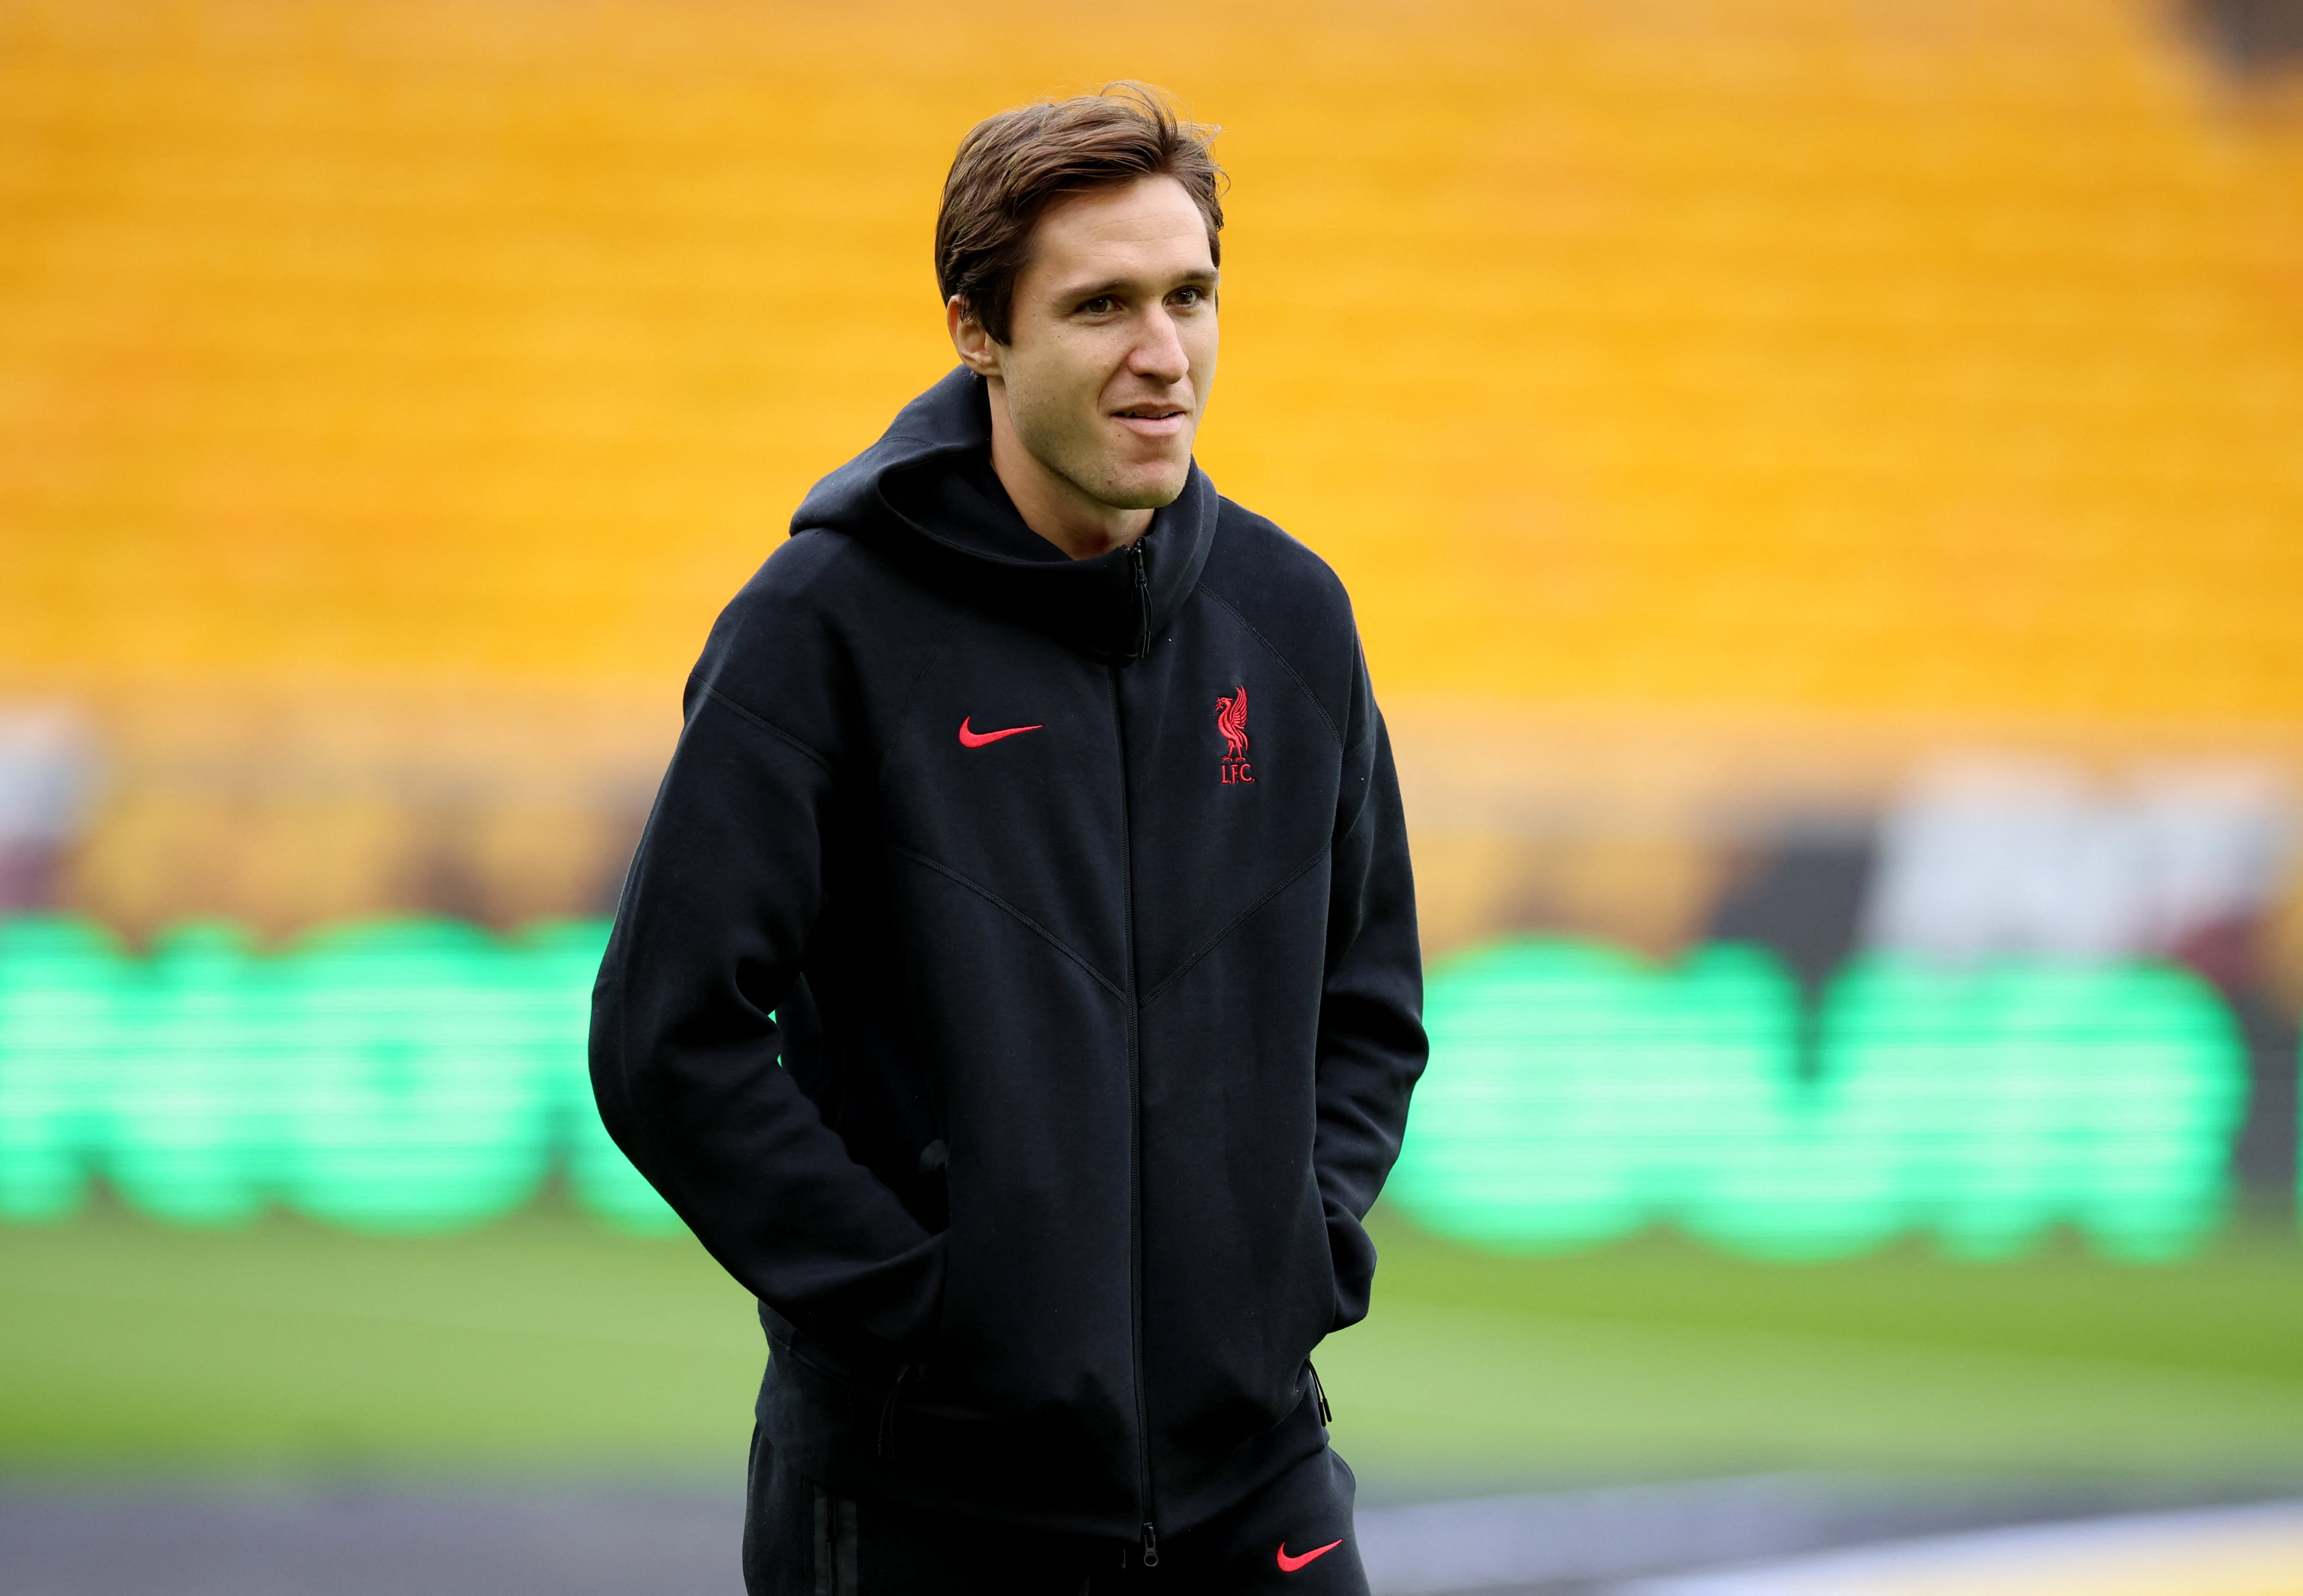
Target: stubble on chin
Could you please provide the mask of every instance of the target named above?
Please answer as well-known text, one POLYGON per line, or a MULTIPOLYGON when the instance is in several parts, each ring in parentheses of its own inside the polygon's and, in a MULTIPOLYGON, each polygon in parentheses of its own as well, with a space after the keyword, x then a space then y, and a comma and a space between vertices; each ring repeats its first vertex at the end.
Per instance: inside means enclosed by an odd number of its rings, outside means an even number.
POLYGON ((1126 479, 1107 478, 1100 484, 1084 483, 1072 477, 1073 486, 1091 498, 1112 509, 1132 511, 1162 509, 1179 498, 1189 475, 1188 460, 1170 475, 1140 476, 1126 479))
POLYGON ((1109 455, 1100 449, 1081 452, 1090 458, 1053 459, 1042 453, 1040 460, 1088 499, 1112 509, 1132 511, 1162 509, 1179 498, 1189 477, 1191 458, 1187 449, 1178 460, 1160 462, 1156 469, 1116 469, 1109 455))
POLYGON ((1132 471, 1125 468, 1105 473, 1106 492, 1095 495, 1114 508, 1130 510, 1163 509, 1181 496, 1190 473, 1192 433, 1182 437, 1179 453, 1172 458, 1136 465, 1132 471))
POLYGON ((1091 495, 1113 508, 1132 511, 1161 509, 1174 502, 1180 495, 1188 476, 1188 465, 1177 469, 1172 477, 1137 480, 1126 486, 1112 485, 1091 495))

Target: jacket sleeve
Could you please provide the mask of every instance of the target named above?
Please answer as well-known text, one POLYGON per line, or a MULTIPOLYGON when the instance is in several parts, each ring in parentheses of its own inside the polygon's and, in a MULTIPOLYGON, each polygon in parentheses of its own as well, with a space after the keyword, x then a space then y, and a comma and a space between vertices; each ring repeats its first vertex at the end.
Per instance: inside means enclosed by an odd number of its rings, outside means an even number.
POLYGON ((610 1134, 715 1258, 757 1297, 803 1330, 897 1350, 931 1325, 942 1286, 943 1247, 848 1151, 780 1061, 774 1011, 792 992, 823 900, 824 829, 836 815, 834 764, 827 756, 715 685, 714 654, 728 645, 718 636, 690 683, 685 727, 630 871, 595 992, 589 1060, 598 1108, 610 1134))
POLYGON ((1319 1034, 1315 1161, 1337 1283, 1334 1330, 1354 1324, 1367 1314, 1377 1254, 1362 1223, 1399 1153, 1413 1087, 1424 1068, 1428 1049, 1421 1021, 1421 967, 1405 825, 1387 730, 1372 698, 1362 658, 1357 663, 1334 841, 1328 943, 1319 1034))

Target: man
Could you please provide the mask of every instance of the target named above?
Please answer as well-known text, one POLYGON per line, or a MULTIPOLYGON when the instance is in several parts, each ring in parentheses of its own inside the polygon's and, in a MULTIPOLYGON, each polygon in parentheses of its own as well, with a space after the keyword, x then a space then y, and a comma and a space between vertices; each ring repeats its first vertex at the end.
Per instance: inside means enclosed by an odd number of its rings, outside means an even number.
POLYGON ((721 617, 688 685, 686 728, 632 869, 595 995, 592 1069, 603 1119, 622 1147, 759 1305, 772 1354, 758 1400, 744 1558, 752 1596, 828 1592, 1365 1592, 1351 1529, 1352 1476, 1328 1448, 1313 1346, 1365 1314, 1376 1256, 1361 1222, 1393 1161, 1424 1051, 1412 885, 1393 765, 1343 589, 1323 563, 1270 524, 1219 498, 1190 453, 1217 359, 1219 177, 1202 130, 1179 122, 1154 91, 1126 89, 997 115, 967 135, 946 184, 935 254, 959 367, 902 411, 880 443, 815 487, 782 545, 721 617))

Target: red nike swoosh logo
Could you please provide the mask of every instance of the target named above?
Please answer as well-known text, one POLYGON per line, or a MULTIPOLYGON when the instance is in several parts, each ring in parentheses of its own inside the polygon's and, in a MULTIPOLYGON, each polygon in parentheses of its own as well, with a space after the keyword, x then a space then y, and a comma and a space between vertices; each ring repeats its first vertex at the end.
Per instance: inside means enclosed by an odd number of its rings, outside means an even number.
POLYGON ((1284 1541, 1279 1546, 1277 1555, 1278 1566, 1282 1572, 1294 1573, 1342 1543, 1338 1540, 1292 1558, 1286 1551, 1284 1541))
POLYGON ((1006 738, 1025 732, 1044 729, 1042 725, 1020 726, 981 733, 973 732, 968 722, 972 716, 964 719, 958 732, 958 739, 963 746, 973 748, 982 747, 1006 738))

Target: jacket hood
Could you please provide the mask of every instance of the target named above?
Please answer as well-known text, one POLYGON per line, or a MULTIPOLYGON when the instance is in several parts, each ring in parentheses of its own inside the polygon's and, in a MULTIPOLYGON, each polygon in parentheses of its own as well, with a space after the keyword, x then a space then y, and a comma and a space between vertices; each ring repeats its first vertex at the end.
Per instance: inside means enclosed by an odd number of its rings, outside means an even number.
POLYGON ((1073 560, 1026 527, 991 468, 989 396, 986 380, 961 366, 905 407, 878 443, 814 486, 792 519, 792 535, 820 528, 853 536, 932 587, 1032 628, 1105 663, 1143 656, 1198 581, 1213 544, 1219 501, 1209 479, 1194 462, 1179 498, 1156 513, 1151 529, 1132 545, 1086 560, 1073 560))

